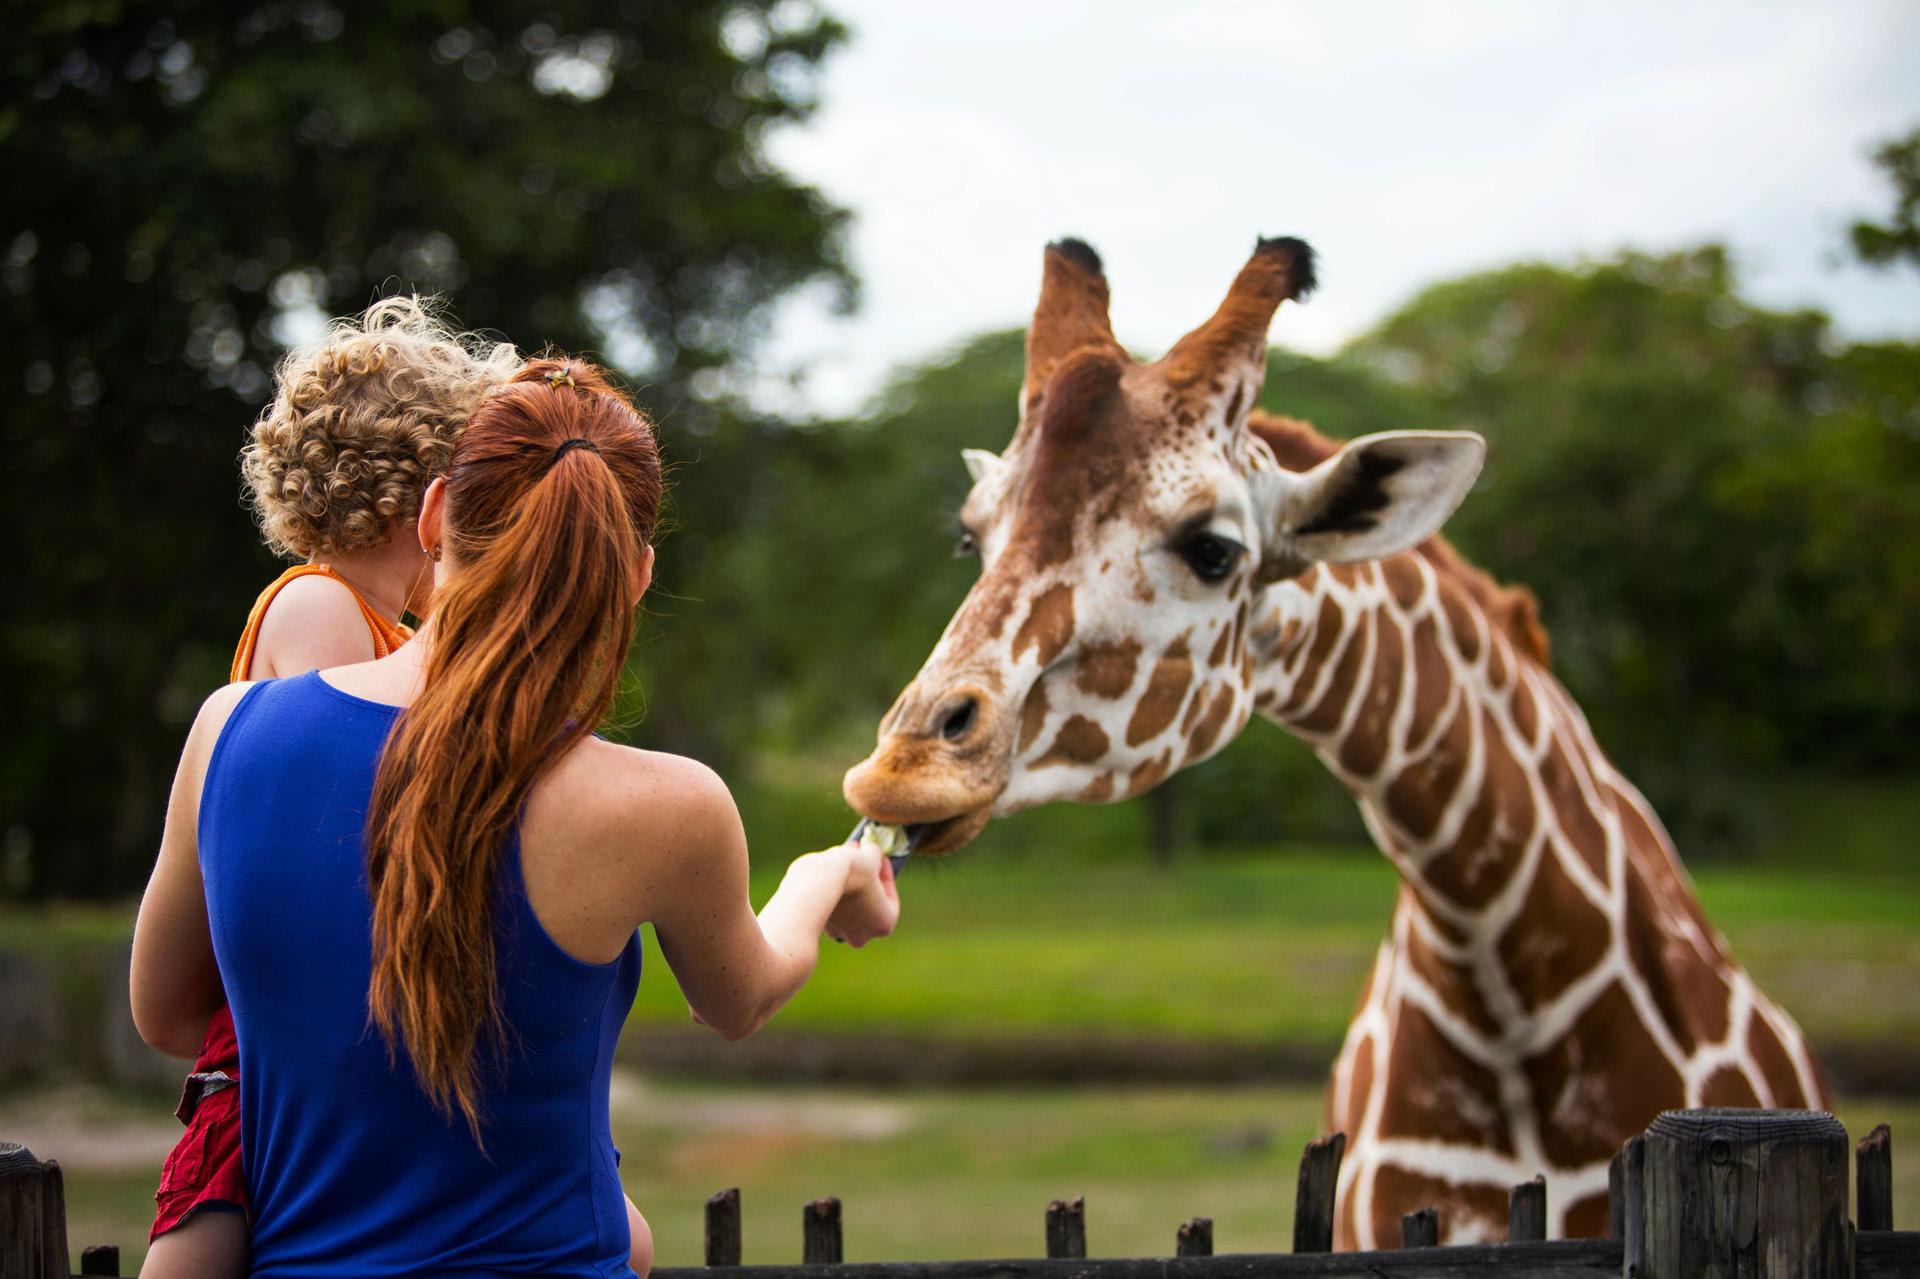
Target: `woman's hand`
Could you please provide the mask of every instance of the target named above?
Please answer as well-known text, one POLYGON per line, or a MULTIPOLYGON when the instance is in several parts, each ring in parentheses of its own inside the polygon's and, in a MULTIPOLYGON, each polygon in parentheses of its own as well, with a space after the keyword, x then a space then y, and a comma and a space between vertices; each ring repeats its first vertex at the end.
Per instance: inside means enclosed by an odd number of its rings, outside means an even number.
POLYGON ((901 906, 891 862, 874 842, 861 841, 842 846, 848 857, 846 887, 826 923, 826 933, 835 940, 859 948, 871 940, 891 934, 899 921, 901 906))

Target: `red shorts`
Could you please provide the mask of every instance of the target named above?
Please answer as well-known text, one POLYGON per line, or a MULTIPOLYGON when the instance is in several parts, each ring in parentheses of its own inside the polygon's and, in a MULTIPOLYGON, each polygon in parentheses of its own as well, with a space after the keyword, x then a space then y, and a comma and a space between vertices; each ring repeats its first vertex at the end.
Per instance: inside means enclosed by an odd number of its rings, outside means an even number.
POLYGON ((177 1115, 187 1129, 166 1161, 155 1197, 157 1209, 149 1241, 181 1224, 194 1212, 202 1208, 247 1211, 248 1203, 241 1150, 237 1039, 230 1009, 224 1004, 212 1018, 198 1059, 185 1083, 177 1115))

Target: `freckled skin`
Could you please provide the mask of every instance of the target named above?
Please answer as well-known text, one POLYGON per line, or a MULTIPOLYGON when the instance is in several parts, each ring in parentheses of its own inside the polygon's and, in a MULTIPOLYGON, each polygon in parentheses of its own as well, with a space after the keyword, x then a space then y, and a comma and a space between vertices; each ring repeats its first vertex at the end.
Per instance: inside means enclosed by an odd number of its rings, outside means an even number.
MULTIPOLYGON (((1638 792, 1612 767, 1548 665, 1548 645, 1530 592, 1497 584, 1437 537, 1383 558, 1335 564, 1300 558, 1253 521, 1263 473, 1310 473, 1339 448, 1303 423, 1252 411, 1264 370, 1266 320, 1299 283, 1300 258, 1263 244, 1214 317, 1151 365, 1131 362, 1106 326, 1106 283, 1085 247, 1049 250, 1014 439, 978 476, 961 516, 982 551, 982 575, 883 727, 879 749, 847 776, 848 799, 877 820, 931 822, 927 856, 960 848, 990 817, 1050 802, 1103 802, 1139 794, 1228 744, 1256 710, 1306 743, 1351 790, 1402 882, 1398 906, 1329 1085, 1328 1125, 1349 1135, 1336 1209, 1338 1247, 1393 1246, 1401 1212, 1440 1202, 1444 1240, 1504 1238, 1506 1189, 1544 1172, 1553 1235, 1604 1228, 1607 1157, 1669 1104, 1826 1105, 1827 1091, 1794 1023, 1757 989, 1699 910, 1668 838, 1638 792), (982 690, 978 725, 959 743, 933 741, 923 727, 954 688, 982 690), (1217 579, 1205 579, 1187 553, 1197 533, 1246 547, 1217 579), (1606 901, 1625 899, 1621 938, 1606 901)), ((1366 490, 1337 493, 1340 520, 1366 522, 1387 499, 1366 490)))

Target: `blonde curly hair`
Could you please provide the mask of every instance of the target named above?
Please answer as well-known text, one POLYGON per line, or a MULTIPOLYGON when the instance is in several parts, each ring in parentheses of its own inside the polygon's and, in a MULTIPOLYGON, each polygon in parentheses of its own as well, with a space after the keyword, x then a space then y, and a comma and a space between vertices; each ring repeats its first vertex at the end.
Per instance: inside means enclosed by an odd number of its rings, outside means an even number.
POLYGON ((515 347, 450 330, 431 300, 409 295, 381 299, 357 319, 336 320, 322 339, 290 351, 277 366, 275 396, 254 425, 251 441, 240 454, 242 475, 264 539, 276 554, 296 560, 363 550, 385 542, 395 520, 413 517, 426 484, 447 467, 457 434, 480 403, 523 363, 515 347))

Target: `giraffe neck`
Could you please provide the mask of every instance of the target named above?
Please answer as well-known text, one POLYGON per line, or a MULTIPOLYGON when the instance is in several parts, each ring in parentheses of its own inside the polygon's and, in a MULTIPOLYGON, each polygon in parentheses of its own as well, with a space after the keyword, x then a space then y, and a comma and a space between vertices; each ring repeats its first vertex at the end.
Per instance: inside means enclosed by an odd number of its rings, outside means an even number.
POLYGON ((1796 1027, 1753 986, 1702 914, 1668 838, 1642 797, 1607 761, 1565 689, 1498 623, 1450 553, 1414 553, 1358 567, 1324 567, 1271 588, 1249 642, 1265 659, 1254 680, 1255 707, 1309 743, 1355 796, 1372 835, 1403 877, 1399 903, 1329 1088, 1329 1122, 1352 1135, 1355 1155, 1339 1174, 1343 1245, 1377 1246, 1406 1202, 1445 1202, 1453 1240, 1498 1236, 1506 1187, 1542 1171, 1548 1178, 1552 1233, 1597 1233, 1605 1221, 1607 1159, 1662 1109, 1703 1105, 1824 1105, 1825 1092, 1796 1027))
POLYGON ((1360 566, 1324 566, 1277 588, 1267 631, 1252 638, 1270 654, 1255 680, 1255 706, 1307 742, 1354 794, 1370 832, 1405 882, 1399 948, 1481 1047, 1514 1060, 1529 1056, 1569 1030, 1596 1001, 1624 996, 1633 1022, 1669 1061, 1682 1064, 1696 1043, 1724 1035, 1736 966, 1701 911, 1667 835, 1639 792, 1606 761, 1577 706, 1544 666, 1522 651, 1447 562, 1415 552, 1360 566))

